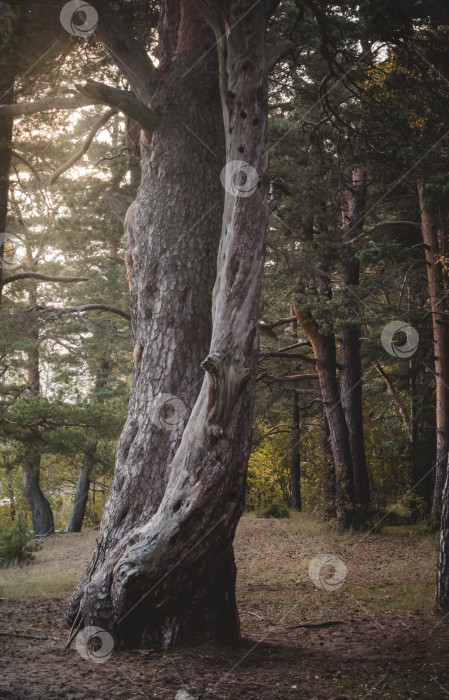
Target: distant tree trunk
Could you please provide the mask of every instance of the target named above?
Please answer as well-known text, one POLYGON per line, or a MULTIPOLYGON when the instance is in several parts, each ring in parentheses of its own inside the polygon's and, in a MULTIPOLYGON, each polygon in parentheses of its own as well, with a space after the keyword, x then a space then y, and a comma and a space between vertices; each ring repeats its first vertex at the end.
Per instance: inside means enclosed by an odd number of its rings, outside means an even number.
MULTIPOLYGON (((92 471, 95 463, 95 452, 97 447, 97 443, 94 439, 87 447, 83 457, 82 465, 79 474, 70 519, 67 528, 67 532, 80 532, 84 518, 91 482, 92 471)), ((92 394, 94 400, 102 389, 103 390, 109 374, 109 361, 103 357, 97 369, 94 388, 92 394)), ((110 249, 111 254, 116 254, 117 251, 111 244, 110 249)))
POLYGON ((335 338, 332 333, 325 335, 319 332, 314 322, 304 313, 295 307, 297 317, 311 344, 317 359, 316 367, 319 378, 322 397, 324 402, 329 429, 335 468, 336 490, 336 511, 339 528, 343 531, 348 529, 354 524, 355 508, 354 478, 348 428, 342 405, 336 374, 336 353, 335 338))
POLYGON ((437 217, 427 207, 424 190, 424 182, 420 181, 418 185, 423 241, 425 245, 426 263, 433 328, 436 384, 436 456, 435 481, 432 510, 433 521, 438 522, 441 514, 443 485, 446 476, 449 446, 449 328, 447 324, 447 314, 445 310, 447 305, 442 257, 446 246, 447 230, 444 216, 438 225, 437 217))
MULTIPOLYGON (((35 535, 47 535, 54 532, 54 522, 51 507, 40 486, 40 472, 41 456, 34 438, 30 438, 26 443, 28 447, 23 463, 23 476, 22 481, 23 493, 30 510, 35 535)), ((39 347, 39 340, 38 331, 32 328, 27 335, 31 342, 31 347, 28 353, 28 382, 26 394, 29 398, 37 398, 40 392, 39 347)), ((28 302, 31 307, 37 302, 35 283, 29 282, 28 302)), ((31 254, 28 248, 28 263, 33 264, 31 254)))
MULTIPOLYGON (((356 518, 360 524, 366 517, 366 509, 370 501, 369 482, 366 460, 363 421, 362 378, 360 351, 360 326, 356 323, 358 304, 357 296, 351 291, 359 286, 359 264, 350 245, 346 244, 346 252, 343 258, 342 298, 348 313, 348 323, 342 328, 341 351, 340 394, 349 434, 349 439, 353 466, 356 509, 356 518)), ((365 214, 366 192, 366 171, 356 167, 352 173, 352 183, 344 192, 348 208, 342 213, 345 232, 345 240, 353 238, 363 229, 365 214)))
POLYGON ((14 492, 12 484, 10 480, 9 478, 7 483, 8 485, 10 512, 11 522, 14 522, 16 517, 16 510, 14 492))
MULTIPOLYGON (((160 40, 164 79, 161 85, 162 112, 171 116, 161 120, 150 145, 142 143, 142 180, 138 198, 127 215, 128 259, 136 365, 128 419, 118 449, 116 479, 103 520, 99 554, 71 601, 67 618, 111 629, 117 645, 145 643, 168 647, 184 639, 211 638, 237 643, 240 637, 235 595, 235 568, 232 545, 236 526, 243 509, 247 463, 251 441, 254 381, 247 382, 257 366, 259 301, 264 255, 264 240, 269 211, 267 205, 267 84, 264 60, 264 36, 267 3, 263 0, 248 13, 231 17, 226 3, 206 14, 215 31, 220 58, 220 89, 223 100, 223 117, 217 120, 213 40, 188 1, 181 2, 181 17, 176 14, 177 3, 164 3, 160 40), (212 306, 213 331, 209 354, 202 363, 207 375, 184 432, 182 423, 176 431, 154 430, 149 413, 151 397, 163 392, 176 393, 190 410, 198 394, 199 355, 210 328, 210 274, 214 267, 215 240, 214 227, 203 222, 208 213, 221 205, 219 173, 191 130, 217 150, 217 126, 224 117, 228 164, 244 158, 258 174, 251 197, 226 193, 217 274, 212 306), (245 71, 240 67, 245 53, 245 71)), ((161 427, 163 416, 151 413, 161 427)))
POLYGON ((82 528, 91 482, 91 477, 94 464, 95 464, 94 455, 96 448, 96 442, 92 447, 87 449, 84 455, 78 478, 70 519, 67 528, 67 532, 80 532, 82 528))
POLYGON ((301 465, 300 442, 300 422, 299 399, 296 391, 292 391, 291 402, 291 488, 292 492, 291 507, 296 510, 301 511, 302 507, 301 494, 301 465))
POLYGON ((327 521, 336 518, 336 513, 335 468, 330 440, 330 431, 325 408, 323 405, 323 410, 321 424, 321 468, 320 472, 321 482, 321 510, 323 520, 327 521))

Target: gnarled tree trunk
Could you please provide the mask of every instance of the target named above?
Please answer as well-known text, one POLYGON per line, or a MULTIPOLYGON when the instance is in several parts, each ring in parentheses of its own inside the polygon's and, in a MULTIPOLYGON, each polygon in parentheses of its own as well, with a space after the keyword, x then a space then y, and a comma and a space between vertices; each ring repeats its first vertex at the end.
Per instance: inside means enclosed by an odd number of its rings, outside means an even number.
MULTIPOLYGON (((148 643, 167 647, 186 638, 211 637, 235 643, 240 638, 235 596, 235 569, 232 546, 236 526, 242 511, 252 425, 253 377, 258 355, 258 306, 264 255, 264 237, 267 221, 267 92, 263 45, 267 3, 256 5, 252 12, 233 17, 226 3, 207 15, 216 33, 221 63, 220 89, 223 103, 228 162, 244 159, 259 173, 250 198, 226 193, 217 274, 212 307, 213 331, 209 354, 202 364, 207 374, 186 426, 180 423, 176 434, 153 427, 149 413, 151 395, 175 393, 190 409, 197 395, 200 345, 197 340, 209 331, 209 273, 213 267, 214 234, 202 219, 221 205, 219 170, 213 171, 207 149, 203 151, 191 131, 205 141, 212 135, 215 143, 218 120, 214 116, 215 74, 213 45, 204 26, 188 2, 180 2, 180 21, 163 13, 160 35, 165 78, 159 98, 171 109, 170 119, 162 118, 151 143, 142 143, 143 176, 139 194, 127 217, 128 259, 136 366, 130 402, 130 414, 118 448, 116 481, 107 506, 98 553, 69 607, 68 620, 101 625, 112 632, 117 645, 148 643), (144 474, 149 475, 152 493, 145 487, 144 474), (198 168, 198 157, 204 158, 208 167, 198 168)), ((160 427, 165 416, 155 415, 160 427)), ((166 11, 178 3, 166 3, 166 11)), ((157 91, 152 105, 159 104, 157 91)))

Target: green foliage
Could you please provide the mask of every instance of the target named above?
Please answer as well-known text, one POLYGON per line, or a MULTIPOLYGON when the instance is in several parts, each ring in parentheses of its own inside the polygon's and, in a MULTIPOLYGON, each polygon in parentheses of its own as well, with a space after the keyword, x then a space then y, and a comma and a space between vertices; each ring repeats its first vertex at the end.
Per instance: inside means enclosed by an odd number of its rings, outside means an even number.
POLYGON ((290 518, 290 513, 288 508, 284 502, 274 499, 275 500, 270 500, 257 508, 256 513, 257 517, 264 518, 290 518))
MULTIPOLYGON (((252 453, 249 460, 247 490, 247 508, 253 510, 270 502, 274 501, 283 503, 287 506, 290 502, 291 494, 289 464, 289 439, 288 434, 283 433, 266 437, 252 453)), ((259 425, 260 428, 268 430, 267 426, 259 425)))
POLYGON ((0 567, 8 566, 12 564, 25 565, 29 564, 34 560, 33 551, 39 548, 39 543, 28 544, 29 537, 27 534, 27 525, 25 520, 19 517, 13 525, 0 532, 0 567))

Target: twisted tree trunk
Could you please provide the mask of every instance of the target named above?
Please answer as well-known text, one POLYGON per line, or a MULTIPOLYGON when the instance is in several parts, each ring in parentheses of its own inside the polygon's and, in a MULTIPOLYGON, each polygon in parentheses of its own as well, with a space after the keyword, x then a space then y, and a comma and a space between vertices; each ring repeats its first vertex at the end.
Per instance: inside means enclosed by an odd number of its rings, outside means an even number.
POLYGON ((236 643, 240 634, 235 598, 235 571, 232 544, 237 522, 242 512, 252 424, 254 372, 258 356, 258 307, 264 256, 264 236, 268 218, 267 195, 267 91, 264 58, 265 1, 244 13, 233 15, 227 2, 211 12, 199 2, 216 34, 221 66, 220 79, 228 163, 245 158, 258 176, 249 195, 244 182, 225 179, 226 189, 218 267, 212 306, 213 329, 210 350, 202 365, 207 374, 195 404, 201 342, 209 328, 209 274, 213 267, 214 234, 203 219, 221 207, 219 171, 210 166, 209 149, 202 150, 197 138, 217 144, 215 105, 216 76, 212 41, 189 2, 180 2, 180 16, 170 15, 177 3, 166 2, 160 34, 165 78, 151 105, 163 98, 165 114, 170 107, 170 119, 163 118, 150 143, 142 142, 143 177, 138 197, 127 216, 128 260, 136 364, 130 401, 130 413, 118 449, 116 478, 103 521, 99 550, 69 606, 68 620, 101 625, 112 632, 117 645, 145 643, 169 646, 184 639, 211 637, 236 643), (158 415, 149 402, 156 393, 175 393, 191 412, 186 428, 179 419, 179 404, 173 405, 175 416, 158 415), (160 426, 177 420, 177 430, 164 432, 160 426), (234 185, 245 188, 245 196, 235 195, 234 185), (199 157, 206 166, 198 169, 199 157))

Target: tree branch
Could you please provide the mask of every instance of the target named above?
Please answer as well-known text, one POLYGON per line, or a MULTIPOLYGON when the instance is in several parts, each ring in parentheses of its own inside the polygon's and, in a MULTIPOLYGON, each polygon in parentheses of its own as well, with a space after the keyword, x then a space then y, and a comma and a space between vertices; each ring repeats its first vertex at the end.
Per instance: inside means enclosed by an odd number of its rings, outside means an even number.
POLYGON ((266 372, 262 372, 256 379, 256 381, 260 381, 263 379, 267 379, 267 380, 281 383, 285 383, 294 381, 298 381, 310 379, 318 379, 319 375, 316 373, 306 373, 282 377, 271 375, 266 372))
POLYGON ((277 45, 267 48, 265 52, 265 68, 268 75, 271 71, 280 60, 288 55, 292 52, 295 47, 292 41, 287 40, 277 45))
POLYGON ((28 272, 21 272, 10 276, 3 280, 2 285, 3 286, 12 282, 24 279, 34 279, 42 281, 57 282, 66 282, 64 283, 75 282, 88 281, 88 278, 78 277, 67 277, 51 276, 38 273, 28 272))
POLYGON ((113 116, 118 113, 116 109, 109 109, 95 121, 88 135, 81 148, 65 163, 58 168, 52 175, 49 181, 50 185, 54 184, 61 174, 70 169, 75 163, 79 161, 88 150, 97 133, 109 120, 113 116))
POLYGON ((160 120, 160 116, 156 111, 149 108, 132 92, 121 90, 104 84, 89 80, 85 85, 76 84, 75 86, 80 93, 84 96, 91 99, 95 99, 99 102, 109 106, 122 112, 129 117, 140 123, 148 138, 151 139, 152 134, 160 120))
POLYGON ((263 321, 259 321, 259 328, 262 330, 267 330, 271 329, 280 325, 291 323, 296 320, 296 316, 292 316, 287 318, 282 318, 270 323, 267 323, 263 321))
POLYGON ((388 391, 392 397, 394 402, 398 408, 402 417, 406 428, 411 436, 412 432, 412 428, 411 423, 406 406, 405 405, 396 392, 390 377, 386 374, 378 362, 374 362, 373 365, 376 370, 379 374, 384 380, 388 391))
POLYGON ((17 117, 25 115, 29 115, 41 112, 56 110, 66 110, 78 109, 82 107, 95 105, 101 102, 95 98, 78 95, 70 98, 59 97, 53 98, 47 98, 31 102, 25 102, 13 104, 6 104, 0 105, 0 117, 17 117))
POLYGON ((113 313, 122 317, 129 321, 130 321, 130 315, 129 313, 118 308, 105 304, 96 303, 84 305, 59 308, 36 304, 28 309, 35 309, 55 313, 77 313, 89 311, 98 310, 113 313))
POLYGON ((296 353, 290 353, 278 351, 277 352, 267 353, 260 353, 260 359, 274 358, 278 357, 288 359, 299 359, 303 362, 315 365, 317 361, 315 358, 310 358, 302 354, 296 353))

